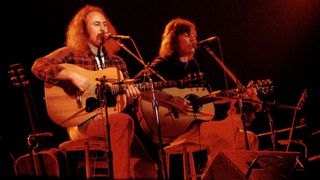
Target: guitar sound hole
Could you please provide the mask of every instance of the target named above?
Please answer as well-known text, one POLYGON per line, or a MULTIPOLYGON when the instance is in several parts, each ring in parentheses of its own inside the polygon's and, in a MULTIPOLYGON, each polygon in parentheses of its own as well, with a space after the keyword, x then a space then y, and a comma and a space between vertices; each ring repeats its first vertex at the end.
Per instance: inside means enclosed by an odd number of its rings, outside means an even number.
POLYGON ((193 113, 197 113, 198 112, 202 109, 202 105, 200 104, 198 100, 199 96, 198 96, 194 94, 189 94, 184 97, 184 98, 190 101, 192 105, 193 111, 193 113))
POLYGON ((117 101, 116 100, 116 96, 111 93, 111 91, 107 91, 106 98, 107 96, 107 106, 110 107, 114 107, 116 105, 117 101))
POLYGON ((99 107, 99 103, 100 103, 97 99, 93 97, 90 97, 86 99, 86 103, 85 110, 87 112, 91 112, 97 108, 99 107))

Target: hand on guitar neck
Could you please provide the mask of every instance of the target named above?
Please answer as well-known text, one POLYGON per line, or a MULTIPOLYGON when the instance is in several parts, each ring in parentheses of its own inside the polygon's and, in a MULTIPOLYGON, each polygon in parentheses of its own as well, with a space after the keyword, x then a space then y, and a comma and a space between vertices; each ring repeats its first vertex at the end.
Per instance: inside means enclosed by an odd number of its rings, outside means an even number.
POLYGON ((241 90, 237 88, 235 89, 225 90, 221 90, 213 92, 208 95, 208 97, 212 97, 218 99, 220 99, 215 102, 217 105, 220 102, 224 103, 229 101, 233 102, 237 102, 240 98, 244 103, 249 103, 255 106, 256 112, 258 112, 262 110, 262 102, 259 97, 261 95, 268 95, 272 93, 273 92, 273 88, 272 81, 269 79, 265 80, 258 80, 255 84, 254 81, 250 81, 247 85, 244 90, 241 90))

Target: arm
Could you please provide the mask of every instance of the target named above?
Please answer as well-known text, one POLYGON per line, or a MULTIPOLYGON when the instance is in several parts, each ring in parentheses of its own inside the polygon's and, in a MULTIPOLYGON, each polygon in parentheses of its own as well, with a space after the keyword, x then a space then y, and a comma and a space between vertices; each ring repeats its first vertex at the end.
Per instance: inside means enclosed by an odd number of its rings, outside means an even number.
POLYGON ((108 66, 112 66, 116 67, 121 71, 123 75, 125 80, 129 80, 128 83, 126 90, 125 88, 125 92, 127 99, 127 104, 132 104, 136 98, 137 99, 140 95, 140 92, 138 88, 133 84, 129 84, 134 81, 130 81, 129 78, 129 72, 127 68, 127 66, 125 62, 121 57, 115 55, 111 56, 110 56, 108 61, 106 62, 109 63, 108 66))
MULTIPOLYGON (((177 96, 173 96, 166 92, 158 90, 155 91, 156 95, 156 99, 158 100, 160 106, 163 106, 169 108, 173 107, 183 113, 194 111, 193 110, 191 103, 188 100, 177 96)), ((147 100, 148 101, 152 101, 152 95, 150 91, 141 93, 141 97, 147 100)))
POLYGON ((38 58, 34 63, 31 69, 31 70, 35 76, 42 80, 46 82, 52 83, 56 83, 59 81, 69 81, 73 84, 82 92, 89 88, 89 80, 87 77, 83 76, 76 72, 68 70, 59 65, 59 64, 64 63, 68 63, 72 61, 70 60, 74 60, 74 53, 71 49, 64 47, 59 49, 58 49, 47 55, 43 57, 38 58))

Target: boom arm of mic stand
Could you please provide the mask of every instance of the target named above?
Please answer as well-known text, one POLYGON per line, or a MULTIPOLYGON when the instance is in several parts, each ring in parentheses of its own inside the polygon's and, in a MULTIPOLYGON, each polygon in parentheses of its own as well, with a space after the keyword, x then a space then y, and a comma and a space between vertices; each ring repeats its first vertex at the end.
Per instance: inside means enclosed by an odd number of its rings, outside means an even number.
MULTIPOLYGON (((207 45, 205 45, 203 46, 214 59, 222 68, 229 76, 235 83, 239 88, 241 90, 245 93, 247 93, 245 90, 246 89, 241 83, 235 76, 225 65, 215 54, 207 45)), ((248 94, 249 96, 250 98, 251 96, 249 94, 248 94)))
MULTIPOLYGON (((138 57, 131 51, 122 43, 120 41, 116 41, 120 46, 121 47, 131 55, 143 65, 146 70, 146 71, 150 71, 163 81, 166 82, 166 81, 163 77, 150 67, 146 65, 141 56, 140 53, 139 53, 140 57, 140 58, 138 57)), ((134 45, 136 49, 137 49, 136 46, 134 45)), ((137 50, 138 53, 139 51, 137 50)), ((135 44, 134 42, 133 44, 135 44)))

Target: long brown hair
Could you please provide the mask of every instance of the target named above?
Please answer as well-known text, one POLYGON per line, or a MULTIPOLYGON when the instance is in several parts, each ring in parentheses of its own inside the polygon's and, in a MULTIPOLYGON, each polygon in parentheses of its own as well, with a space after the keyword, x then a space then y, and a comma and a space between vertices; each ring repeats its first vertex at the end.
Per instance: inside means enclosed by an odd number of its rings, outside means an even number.
POLYGON ((161 56, 166 57, 174 55, 174 53, 177 53, 179 47, 178 40, 178 36, 183 33, 193 31, 196 29, 195 24, 188 20, 177 17, 179 18, 172 19, 166 26, 163 34, 162 35, 162 40, 159 52, 160 57, 161 56))
MULTIPOLYGON (((66 35, 66 43, 65 41, 66 46, 83 51, 89 51, 88 44, 88 35, 86 27, 86 23, 85 19, 89 13, 95 11, 101 13, 105 18, 107 23, 108 31, 109 33, 113 34, 117 34, 115 29, 113 25, 111 23, 109 19, 101 8, 94 6, 90 5, 86 5, 78 11, 72 19, 69 24, 67 28, 66 35)), ((103 45, 106 51, 109 55, 116 53, 120 48, 119 44, 114 40, 110 39, 110 40, 105 41, 103 45)))

